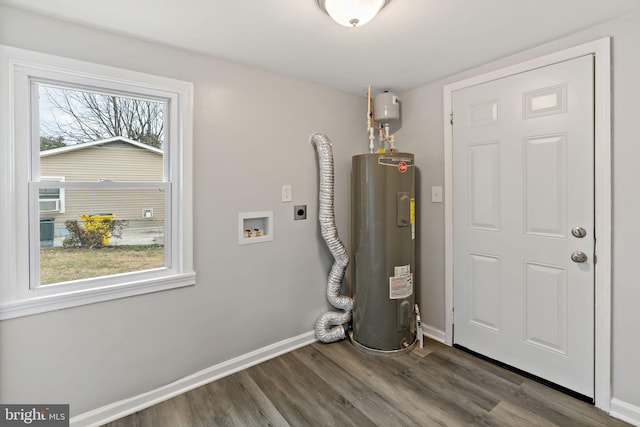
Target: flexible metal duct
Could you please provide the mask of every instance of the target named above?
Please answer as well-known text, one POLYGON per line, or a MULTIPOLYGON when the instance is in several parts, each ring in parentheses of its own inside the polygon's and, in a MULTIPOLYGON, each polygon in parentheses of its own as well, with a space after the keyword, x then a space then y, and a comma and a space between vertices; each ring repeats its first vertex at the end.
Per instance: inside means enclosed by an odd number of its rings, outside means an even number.
POLYGON ((342 325, 350 322, 353 305, 353 299, 339 294, 342 282, 349 259, 347 252, 338 235, 335 223, 334 202, 334 170, 331 143, 325 134, 316 133, 311 136, 310 141, 316 148, 318 155, 320 181, 319 186, 319 221, 322 235, 335 261, 330 271, 327 284, 327 298, 333 307, 341 309, 341 312, 332 311, 322 314, 316 322, 315 329, 316 336, 320 341, 328 343, 340 340, 345 338, 345 329, 342 325))

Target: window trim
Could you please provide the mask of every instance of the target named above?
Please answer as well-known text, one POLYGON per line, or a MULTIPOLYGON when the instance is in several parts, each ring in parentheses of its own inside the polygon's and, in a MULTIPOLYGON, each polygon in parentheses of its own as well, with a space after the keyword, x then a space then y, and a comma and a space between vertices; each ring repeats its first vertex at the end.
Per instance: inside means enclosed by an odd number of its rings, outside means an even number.
POLYGON ((0 320, 192 285, 196 278, 193 268, 192 152, 193 84, 189 82, 96 64, 0 45, 0 234, 6 237, 0 240, 0 320), (78 87, 99 87, 124 93, 135 93, 169 100, 166 137, 170 142, 166 161, 170 162, 167 197, 170 204, 171 236, 165 249, 168 259, 167 267, 144 271, 105 276, 91 280, 95 285, 87 289, 86 280, 80 283, 69 282, 29 288, 30 267, 29 258, 37 216, 29 212, 29 200, 38 200, 38 185, 28 185, 34 160, 28 148, 37 120, 31 121, 32 81, 43 82, 48 80, 69 82, 78 87))

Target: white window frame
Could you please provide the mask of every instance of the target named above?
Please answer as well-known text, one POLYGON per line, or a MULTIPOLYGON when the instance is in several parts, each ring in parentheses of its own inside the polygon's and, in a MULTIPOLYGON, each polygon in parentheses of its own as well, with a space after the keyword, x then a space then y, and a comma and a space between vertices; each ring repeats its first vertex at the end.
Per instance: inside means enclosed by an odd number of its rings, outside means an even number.
MULTIPOLYGON (((193 269, 192 150, 193 84, 187 82, 0 45, 0 237, 0 320, 192 285, 197 280, 193 269), (38 96, 33 89, 34 82, 63 82, 81 88, 101 88, 112 93, 133 94, 167 101, 165 169, 165 202, 168 206, 165 242, 165 267, 156 269, 107 276, 43 286, 30 286, 30 278, 35 274, 28 260, 39 255, 38 209, 29 209, 29 204, 38 203, 39 188, 43 186, 114 188, 124 188, 122 183, 95 183, 47 182, 31 176, 33 168, 39 166, 39 154, 30 151, 30 143, 35 136, 39 141, 39 122, 34 104, 38 96)), ((143 187, 151 183, 125 183, 133 187, 143 187)))

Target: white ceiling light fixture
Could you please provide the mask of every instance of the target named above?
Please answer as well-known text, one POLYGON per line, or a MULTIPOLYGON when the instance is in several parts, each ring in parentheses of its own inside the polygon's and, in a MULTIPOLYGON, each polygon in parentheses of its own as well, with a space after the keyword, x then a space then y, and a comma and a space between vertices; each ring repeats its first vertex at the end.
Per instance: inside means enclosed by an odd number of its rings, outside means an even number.
POLYGON ((365 24, 375 17, 378 12, 388 4, 392 0, 317 0, 320 7, 335 21, 341 25, 349 27, 361 26, 365 24))

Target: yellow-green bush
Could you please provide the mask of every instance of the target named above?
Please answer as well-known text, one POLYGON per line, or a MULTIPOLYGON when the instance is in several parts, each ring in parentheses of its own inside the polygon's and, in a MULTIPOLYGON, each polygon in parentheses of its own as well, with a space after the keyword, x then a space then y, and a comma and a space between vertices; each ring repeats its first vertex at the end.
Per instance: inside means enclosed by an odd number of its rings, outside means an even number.
POLYGON ((111 224, 115 216, 111 214, 107 214, 103 215, 79 215, 83 221, 84 225, 84 230, 91 233, 97 233, 102 236, 102 245, 108 245, 111 234, 111 224))
POLYGON ((63 246, 88 246, 92 248, 99 248, 109 244, 111 237, 121 238, 123 227, 127 225, 127 221, 119 220, 114 220, 114 215, 109 214, 107 215, 80 215, 82 221, 70 220, 66 221, 65 225, 70 234, 63 240, 63 246))

